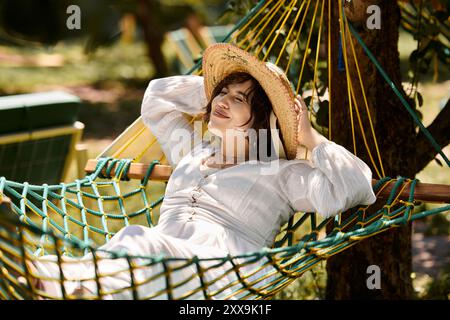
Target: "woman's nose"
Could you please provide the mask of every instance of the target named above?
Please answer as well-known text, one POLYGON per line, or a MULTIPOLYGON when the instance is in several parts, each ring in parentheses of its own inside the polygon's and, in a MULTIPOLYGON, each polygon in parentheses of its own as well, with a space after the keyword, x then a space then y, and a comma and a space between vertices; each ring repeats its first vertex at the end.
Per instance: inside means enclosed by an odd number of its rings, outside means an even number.
POLYGON ((225 97, 221 97, 221 99, 219 99, 218 103, 222 108, 229 109, 229 106, 227 102, 225 97))

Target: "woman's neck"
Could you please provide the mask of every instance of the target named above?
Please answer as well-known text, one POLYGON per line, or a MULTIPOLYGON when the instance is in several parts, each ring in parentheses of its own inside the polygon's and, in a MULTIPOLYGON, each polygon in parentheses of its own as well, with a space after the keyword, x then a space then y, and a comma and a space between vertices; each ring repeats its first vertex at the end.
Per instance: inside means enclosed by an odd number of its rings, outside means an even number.
POLYGON ((249 146, 248 139, 243 138, 239 137, 229 137, 227 138, 220 138, 220 146, 215 147, 215 161, 226 165, 229 164, 236 164, 242 162, 247 161, 249 156, 249 146))

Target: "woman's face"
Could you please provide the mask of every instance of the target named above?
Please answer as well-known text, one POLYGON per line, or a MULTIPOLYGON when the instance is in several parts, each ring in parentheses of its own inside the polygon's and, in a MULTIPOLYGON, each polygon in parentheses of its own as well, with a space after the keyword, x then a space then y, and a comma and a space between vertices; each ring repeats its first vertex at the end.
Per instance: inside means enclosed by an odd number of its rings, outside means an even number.
POLYGON ((230 130, 228 134, 232 134, 234 130, 241 131, 245 131, 251 127, 253 123, 253 119, 249 121, 252 116, 251 111, 250 97, 247 96, 253 86, 252 80, 248 80, 241 83, 230 84, 224 87, 218 95, 212 100, 210 118, 208 125, 209 131, 214 134, 223 137, 226 135, 227 130, 230 130))

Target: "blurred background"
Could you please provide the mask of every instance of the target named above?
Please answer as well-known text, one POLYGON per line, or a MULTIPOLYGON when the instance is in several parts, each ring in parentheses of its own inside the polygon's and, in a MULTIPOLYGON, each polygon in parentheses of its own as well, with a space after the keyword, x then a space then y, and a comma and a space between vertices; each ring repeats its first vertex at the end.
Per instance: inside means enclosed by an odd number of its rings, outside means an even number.
MULTIPOLYGON (((238 20, 243 11, 256 1, 182 0, 126 0, 66 1, 0 0, 0 98, 9 98, 0 103, 0 134, 12 139, 22 139, 15 134, 21 129, 20 118, 29 117, 36 120, 33 129, 42 129, 47 126, 48 116, 40 110, 35 117, 32 113, 8 115, 5 110, 20 109, 29 101, 38 99, 45 106, 57 104, 69 106, 56 124, 72 124, 75 119, 84 125, 76 141, 77 145, 62 179, 71 181, 82 176, 83 161, 95 157, 140 115, 140 107, 145 88, 151 79, 171 75, 187 73, 201 56, 201 51, 210 43, 220 41, 238 20), (73 4, 80 8, 81 24, 77 26, 77 8, 73 4), (14 116, 18 118, 17 124, 12 124, 14 116), (53 95, 54 91, 67 94, 53 95)), ((450 67, 438 58, 439 50, 418 50, 418 42, 410 31, 401 26, 399 44, 402 79, 406 92, 417 85, 417 99, 422 101, 421 111, 423 124, 428 126, 448 102, 450 95, 450 67)), ((414 287, 419 298, 450 298, 450 223, 443 214, 414 223, 413 247, 414 287)), ((324 263, 308 273, 278 295, 279 299, 323 299, 326 280, 324 263)), ((450 169, 439 163, 439 159, 431 162, 417 177, 424 182, 450 184, 450 169)), ((16 145, 13 149, 1 148, 0 157, 6 163, 14 163, 13 152, 24 152, 16 145)), ((19 169, 3 165, 4 170, 0 175, 19 181, 14 175, 19 169)), ((49 176, 44 174, 36 182, 49 181, 49 176)), ((443 151, 450 157, 450 149, 448 145, 443 151)), ((60 151, 54 146, 48 153, 60 151)))

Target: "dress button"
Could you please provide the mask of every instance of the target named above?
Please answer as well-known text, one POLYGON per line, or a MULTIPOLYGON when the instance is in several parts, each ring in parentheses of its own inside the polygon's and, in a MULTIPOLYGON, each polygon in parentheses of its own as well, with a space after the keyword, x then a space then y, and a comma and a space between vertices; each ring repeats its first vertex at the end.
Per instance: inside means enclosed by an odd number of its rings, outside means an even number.
POLYGON ((188 221, 193 221, 193 216, 194 216, 196 212, 195 213, 195 209, 192 209, 190 213, 191 214, 189 218, 188 217, 188 221))
POLYGON ((197 191, 193 191, 191 194, 192 199, 197 200, 201 195, 201 193, 197 191))
POLYGON ((192 207, 196 207, 197 205, 198 204, 194 201, 191 201, 190 207, 191 206, 192 207))

